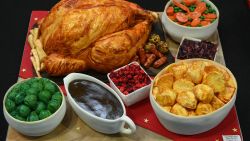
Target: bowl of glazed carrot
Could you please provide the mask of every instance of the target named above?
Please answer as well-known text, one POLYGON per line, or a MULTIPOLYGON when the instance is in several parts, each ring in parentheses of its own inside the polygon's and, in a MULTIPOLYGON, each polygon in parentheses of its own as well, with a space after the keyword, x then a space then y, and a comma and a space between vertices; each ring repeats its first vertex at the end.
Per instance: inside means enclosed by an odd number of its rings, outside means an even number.
POLYGON ((219 18, 219 12, 217 8, 211 1, 207 0, 170 0, 166 5, 161 19, 164 27, 168 33, 175 41, 180 42, 183 36, 191 37, 200 39, 205 40, 209 38, 217 29, 219 18))

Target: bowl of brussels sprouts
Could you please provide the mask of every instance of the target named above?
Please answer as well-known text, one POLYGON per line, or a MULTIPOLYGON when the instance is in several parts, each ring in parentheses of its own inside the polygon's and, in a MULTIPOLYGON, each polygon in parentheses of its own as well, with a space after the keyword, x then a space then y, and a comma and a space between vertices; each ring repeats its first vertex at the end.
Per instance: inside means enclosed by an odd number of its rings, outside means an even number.
POLYGON ((4 97, 3 104, 3 109, 4 115, 7 121, 11 127, 15 129, 19 132, 25 135, 30 136, 41 136, 47 134, 56 128, 61 122, 65 114, 66 110, 66 104, 64 96, 62 91, 58 85, 52 81, 48 79, 44 78, 31 78, 18 82, 8 89, 4 97))

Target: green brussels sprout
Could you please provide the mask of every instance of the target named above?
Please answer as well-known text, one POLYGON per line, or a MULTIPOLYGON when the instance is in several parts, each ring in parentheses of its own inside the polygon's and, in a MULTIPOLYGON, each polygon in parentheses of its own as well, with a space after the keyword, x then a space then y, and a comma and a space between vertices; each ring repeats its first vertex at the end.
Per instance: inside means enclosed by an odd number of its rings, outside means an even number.
POLYGON ((27 117, 30 113, 31 111, 29 107, 25 105, 20 105, 18 108, 18 112, 20 116, 25 117, 27 117))
POLYGON ((50 91, 52 93, 54 93, 57 89, 56 85, 50 82, 49 83, 45 83, 44 85, 44 89, 50 91))
POLYGON ((157 44, 157 43, 161 41, 160 36, 156 34, 152 34, 149 39, 149 42, 157 44))
POLYGON ((41 92, 38 94, 38 99, 43 102, 46 103, 48 103, 50 101, 51 97, 51 93, 49 91, 45 90, 41 92))
POLYGON ((49 79, 43 78, 42 77, 41 81, 43 84, 44 85, 47 83, 51 83, 49 79))
POLYGON ((43 84, 38 82, 35 82, 31 84, 31 88, 33 88, 39 91, 42 91, 43 89, 43 84))
POLYGON ((40 113, 41 111, 46 109, 46 105, 42 102, 39 101, 37 104, 36 109, 35 108, 36 113, 40 113))
POLYGON ((8 98, 7 98, 5 102, 5 106, 7 111, 10 113, 14 110, 16 106, 15 102, 8 98))
POLYGON ((21 89, 21 84, 17 84, 13 87, 12 91, 17 92, 19 92, 21 89))
POLYGON ((39 93, 38 89, 34 88, 29 88, 26 92, 27 95, 37 95, 39 93))
POLYGON ((10 100, 15 100, 15 98, 17 94, 18 93, 14 91, 10 91, 12 92, 8 93, 7 98, 12 99, 10 100))
POLYGON ((14 118, 22 121, 26 121, 24 117, 23 117, 18 114, 14 116, 14 118))
POLYGON ((60 104, 62 100, 62 97, 61 92, 57 92, 53 95, 52 96, 51 100, 55 100, 59 102, 60 104))
POLYGON ((13 117, 15 117, 17 114, 18 116, 18 110, 16 109, 9 114, 13 117))
POLYGON ((26 91, 30 88, 29 84, 25 82, 19 85, 22 85, 20 87, 21 91, 25 92, 26 91))
POLYGON ((42 110, 39 114, 39 118, 40 120, 48 117, 52 114, 51 113, 49 110, 42 110))
POLYGON ((36 108, 37 100, 37 96, 35 95, 26 95, 26 96, 24 100, 24 105, 25 103, 28 107, 29 105, 29 108, 34 109, 36 108))
POLYGON ((50 100, 52 101, 49 101, 47 108, 51 113, 53 113, 60 107, 61 103, 59 101, 55 100, 50 100))
POLYGON ((164 54, 168 52, 169 48, 168 50, 168 46, 167 42, 161 41, 157 44, 157 46, 158 50, 162 53, 164 54))
POLYGON ((26 82, 29 83, 31 86, 34 82, 35 83, 39 82, 39 79, 37 78, 31 78, 26 82))
POLYGON ((16 100, 14 100, 17 105, 22 103, 23 102, 25 97, 25 93, 21 92, 20 92, 16 94, 15 99, 16 100))
POLYGON ((35 111, 32 111, 27 118, 27 121, 35 121, 39 120, 39 117, 35 111))

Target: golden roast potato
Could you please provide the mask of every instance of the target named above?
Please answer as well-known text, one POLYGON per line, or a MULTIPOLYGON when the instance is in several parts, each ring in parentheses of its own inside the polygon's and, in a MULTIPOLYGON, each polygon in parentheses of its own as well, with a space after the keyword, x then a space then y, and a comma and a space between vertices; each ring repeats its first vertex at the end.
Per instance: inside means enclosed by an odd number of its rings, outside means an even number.
POLYGON ((194 90, 194 93, 197 99, 202 102, 205 103, 210 103, 214 96, 214 93, 212 88, 207 85, 203 84, 199 84, 195 86, 193 92, 194 90))
POLYGON ((188 112, 184 107, 177 103, 172 107, 170 112, 177 115, 188 116, 188 112))

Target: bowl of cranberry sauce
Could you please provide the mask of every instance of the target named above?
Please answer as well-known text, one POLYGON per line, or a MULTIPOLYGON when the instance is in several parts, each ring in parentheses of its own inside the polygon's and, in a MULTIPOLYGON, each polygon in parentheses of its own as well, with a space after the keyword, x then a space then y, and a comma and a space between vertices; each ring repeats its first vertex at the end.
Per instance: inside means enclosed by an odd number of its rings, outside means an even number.
POLYGON ((118 94, 121 98, 126 106, 129 106, 135 104, 135 103, 144 99, 148 97, 152 80, 151 79, 150 77, 145 71, 138 63, 139 62, 131 62, 131 63, 115 70, 107 74, 108 80, 109 78, 110 85, 118 94))

